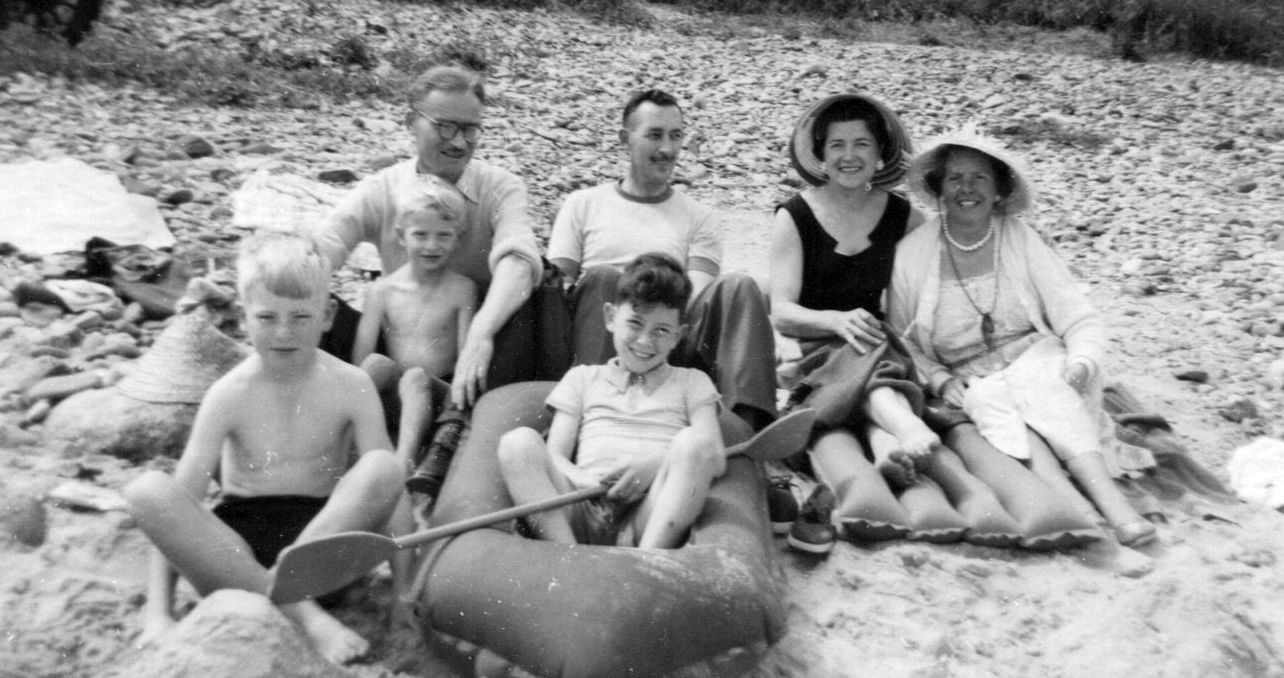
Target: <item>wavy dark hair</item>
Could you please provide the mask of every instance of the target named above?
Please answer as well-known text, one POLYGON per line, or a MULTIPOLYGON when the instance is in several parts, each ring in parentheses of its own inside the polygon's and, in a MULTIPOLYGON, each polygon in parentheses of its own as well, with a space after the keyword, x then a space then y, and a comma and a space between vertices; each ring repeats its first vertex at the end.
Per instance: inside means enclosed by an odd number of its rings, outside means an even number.
POLYGON ((616 304, 629 303, 636 307, 658 304, 677 309, 683 314, 692 291, 692 286, 682 265, 670 255, 657 252, 651 252, 639 256, 627 265, 618 283, 614 300, 616 304))

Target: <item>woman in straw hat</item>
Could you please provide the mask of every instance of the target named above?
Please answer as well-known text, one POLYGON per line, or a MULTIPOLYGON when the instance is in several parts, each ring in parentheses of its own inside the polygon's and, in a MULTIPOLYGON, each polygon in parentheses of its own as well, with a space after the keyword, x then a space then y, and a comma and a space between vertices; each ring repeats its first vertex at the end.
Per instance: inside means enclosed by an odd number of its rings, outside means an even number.
MULTIPOLYGON (((803 377, 792 399, 818 411, 818 431, 811 450, 812 465, 823 486, 842 487, 835 520, 883 523, 888 529, 857 535, 866 538, 897 536, 910 531, 914 509, 907 504, 908 515, 887 489, 901 490, 919 482, 919 468, 935 478, 937 470, 964 484, 989 516, 1007 516, 991 491, 965 471, 961 462, 920 419, 924 397, 915 380, 913 364, 901 342, 883 327, 882 298, 891 276, 896 243, 925 219, 903 196, 889 191, 904 178, 912 148, 910 140, 897 115, 881 102, 865 94, 848 93, 831 96, 813 105, 796 124, 790 146, 791 162, 810 186, 778 207, 773 228, 770 284, 772 321, 779 333, 798 340, 804 356, 799 364, 803 377), (862 442, 873 452, 873 466, 865 457, 862 442), (870 492, 881 498, 871 504, 870 492)), ((951 514, 949 533, 956 540, 971 520, 954 512, 936 485, 926 482, 913 496, 931 495, 932 515, 951 514)), ((804 550, 817 551, 796 522, 788 543, 804 550)), ((828 522, 828 516, 813 516, 816 495, 803 508, 801 520, 828 522)), ((1016 526, 1009 518, 1000 529, 1015 533, 1016 526)), ((825 534, 812 534, 812 542, 822 541, 825 534)), ((994 533, 994 524, 976 534, 994 533)), ((827 530, 826 523, 810 532, 827 530)))
POLYGON ((1080 290, 1078 282, 1048 245, 1019 218, 1034 201, 1034 189, 1024 163, 993 141, 967 130, 940 137, 915 159, 910 170, 910 186, 919 199, 938 208, 938 216, 900 242, 892 285, 890 322, 907 343, 933 391, 950 404, 961 408, 975 421, 983 436, 998 449, 1029 464, 1052 485, 1077 496, 1057 465, 1026 427, 1038 433, 1088 494, 1125 545, 1137 545, 1155 538, 1155 528, 1138 514, 1111 479, 1105 455, 1115 449, 1112 424, 1101 407, 1101 364, 1106 342, 1102 319, 1080 290))

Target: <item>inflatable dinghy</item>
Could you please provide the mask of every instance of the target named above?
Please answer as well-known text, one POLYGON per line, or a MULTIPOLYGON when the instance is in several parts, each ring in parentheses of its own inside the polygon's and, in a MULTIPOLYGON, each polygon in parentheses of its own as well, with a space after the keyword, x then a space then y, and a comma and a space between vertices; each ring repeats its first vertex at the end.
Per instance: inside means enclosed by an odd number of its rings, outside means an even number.
MULTIPOLYGON (((414 590, 418 617, 432 640, 444 641, 481 676, 530 675, 576 677, 682 675, 740 675, 751 671, 763 653, 785 633, 780 580, 770 556, 772 546, 766 512, 764 483, 756 463, 736 456, 715 484, 686 544, 677 550, 657 551, 617 547, 560 544, 526 538, 514 532, 512 524, 472 531, 441 542, 421 562, 414 590)), ((474 410, 471 431, 455 458, 430 521, 439 525, 506 508, 513 504, 500 476, 496 448, 501 435, 521 425, 543 430, 552 418, 543 404, 553 382, 528 382, 506 386, 484 395, 474 410)), ((748 437, 749 429, 734 417, 724 417, 723 432, 728 445, 748 437)))

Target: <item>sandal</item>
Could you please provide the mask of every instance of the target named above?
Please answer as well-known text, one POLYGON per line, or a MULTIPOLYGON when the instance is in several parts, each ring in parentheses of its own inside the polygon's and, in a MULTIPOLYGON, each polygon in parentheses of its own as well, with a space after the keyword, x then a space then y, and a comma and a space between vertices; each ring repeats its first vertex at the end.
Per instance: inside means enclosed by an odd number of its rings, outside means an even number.
POLYGON ((1143 519, 1141 519, 1118 526, 1112 527, 1118 541, 1122 546, 1133 547, 1139 546, 1152 542, 1157 536, 1157 531, 1154 525, 1143 519))

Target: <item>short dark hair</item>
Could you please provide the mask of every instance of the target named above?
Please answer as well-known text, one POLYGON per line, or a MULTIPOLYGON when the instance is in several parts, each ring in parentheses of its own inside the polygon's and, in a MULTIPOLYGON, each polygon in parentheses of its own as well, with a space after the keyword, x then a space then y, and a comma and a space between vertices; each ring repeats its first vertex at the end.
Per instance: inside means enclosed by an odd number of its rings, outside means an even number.
POLYGON ((661 107, 676 107, 681 113, 681 108, 676 97, 662 90, 653 88, 639 91, 632 94, 625 104, 622 115, 622 125, 626 130, 629 126, 629 120, 633 113, 641 104, 649 102, 661 107))
POLYGON ((845 99, 834 103, 820 112, 812 126, 812 154, 818 160, 823 160, 825 144, 830 124, 853 121, 864 121, 878 144, 880 158, 886 163, 891 164, 891 159, 884 156, 892 151, 891 138, 885 121, 880 111, 869 102, 859 99, 845 99))
POLYGON ((677 309, 683 315, 693 288, 682 265, 670 255, 657 252, 641 254, 626 266, 618 284, 614 300, 616 304, 630 303, 636 307, 658 304, 677 309))
POLYGON ((1011 196, 1015 188, 1015 180, 1011 168, 1004 162, 987 153, 970 147, 947 144, 928 158, 929 165, 923 175, 924 183, 933 194, 939 197, 942 191, 945 167, 951 154, 963 150, 972 151, 987 159, 995 176, 996 193, 1003 199, 1011 196))

